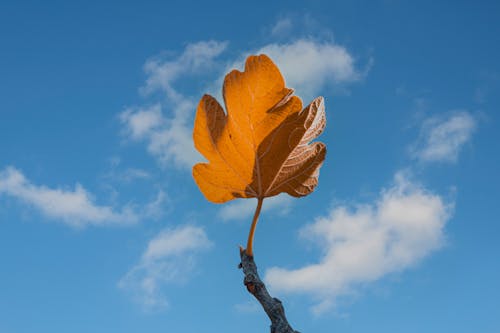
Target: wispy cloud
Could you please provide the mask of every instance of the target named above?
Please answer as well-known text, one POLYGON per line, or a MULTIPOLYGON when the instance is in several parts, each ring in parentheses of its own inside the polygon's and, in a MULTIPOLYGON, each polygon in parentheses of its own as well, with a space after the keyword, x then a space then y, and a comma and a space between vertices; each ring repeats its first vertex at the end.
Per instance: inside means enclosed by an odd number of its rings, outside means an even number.
POLYGON ((153 58, 147 61, 143 68, 148 76, 145 86, 140 89, 144 94, 150 94, 159 90, 165 92, 168 98, 178 103, 182 103, 184 96, 173 86, 177 80, 188 75, 197 74, 201 72, 207 71, 215 64, 214 61, 227 47, 228 43, 224 41, 216 41, 212 40, 208 41, 202 41, 195 43, 188 44, 182 53, 177 57, 167 59, 157 58, 153 58))
POLYGON ((26 204, 35 208, 47 217, 59 220, 69 225, 78 227, 89 225, 128 224, 134 223, 138 221, 141 215, 137 213, 132 207, 126 206, 118 210, 113 207, 96 204, 92 195, 85 189, 80 184, 76 184, 73 189, 50 188, 42 185, 35 185, 26 178, 22 172, 13 167, 7 167, 0 171, 0 194, 8 195, 17 199, 26 204))
POLYGON ((280 19, 271 27, 270 31, 271 35, 275 37, 279 37, 283 36, 287 34, 291 31, 293 27, 292 18, 290 17, 284 17, 280 19))
MULTIPOLYGON (((176 117, 170 119, 163 114, 161 105, 157 104, 151 107, 139 107, 129 108, 120 114, 120 120, 124 126, 126 133, 130 139, 137 141, 147 141, 147 151, 156 158, 162 166, 168 166, 172 164, 179 168, 188 168, 201 159, 196 151, 192 143, 191 130, 184 119, 185 115, 176 117)), ((193 110, 184 110, 189 113, 192 113, 194 109, 194 102, 190 101, 189 102, 193 110)))
POLYGON ((142 169, 136 168, 126 168, 126 169, 117 174, 113 176, 117 179, 119 179, 124 182, 131 182, 135 180, 140 180, 149 179, 151 178, 151 174, 147 171, 142 169))
MULTIPOLYGON (((224 221, 248 219, 252 216, 255 210, 257 203, 256 199, 238 199, 234 201, 226 204, 219 210, 218 216, 224 221)), ((292 197, 285 194, 265 199, 262 210, 263 212, 274 211, 284 215, 290 211, 292 201, 292 197)))
POLYGON ((234 305, 234 309, 239 313, 246 314, 255 313, 261 311, 261 308, 257 300, 253 299, 249 301, 238 303, 234 305))
POLYGON ((150 95, 156 92, 163 93, 165 98, 162 102, 149 106, 128 108, 121 113, 119 118, 124 126, 126 134, 132 139, 146 141, 149 153, 156 157, 164 167, 171 163, 180 168, 188 168, 201 159, 193 147, 191 135, 191 127, 188 123, 195 111, 197 98, 192 98, 175 87, 177 80, 209 71, 214 65, 215 58, 221 54, 227 46, 227 42, 209 41, 202 41, 197 43, 188 44, 182 53, 177 57, 155 58, 148 60, 144 66, 147 77, 145 85, 140 90, 145 95, 150 95))
POLYGON ((476 128, 476 120, 468 111, 457 111, 446 117, 432 117, 424 121, 419 138, 410 148, 411 157, 421 162, 456 162, 459 154, 462 148, 471 138, 476 128))
POLYGON ((138 108, 137 107, 129 108, 120 114, 120 121, 126 125, 125 129, 127 134, 133 139, 137 140, 146 138, 152 135, 155 130, 165 124, 165 120, 161 111, 161 104, 156 104, 148 107, 138 108))
POLYGON ((165 229, 149 242, 147 247, 143 254, 141 259, 118 283, 118 287, 132 294, 135 300, 141 304, 146 311, 156 311, 164 309, 168 306, 168 302, 163 290, 165 285, 170 284, 177 284, 186 282, 195 272, 196 259, 199 252, 209 249, 213 245, 202 228, 189 225, 185 225, 172 229, 165 229))
POLYGON ((121 167, 121 158, 117 156, 114 156, 109 159, 109 170, 105 172, 102 176, 103 179, 107 181, 111 180, 112 181, 122 183, 131 183, 135 181, 142 181, 151 180, 152 174, 147 170, 139 168, 133 167, 121 167))
POLYGON ((142 216, 142 217, 146 217, 154 219, 158 219, 162 217, 164 215, 165 211, 165 206, 167 202, 168 204, 169 199, 167 194, 163 190, 159 190, 154 200, 146 204, 143 209, 142 216))
POLYGON ((300 232, 301 236, 321 246, 323 253, 318 263, 295 269, 287 269, 276 267, 268 269, 264 278, 273 290, 290 293, 305 293, 313 295, 319 302, 312 310, 316 313, 321 313, 333 305, 337 297, 350 292, 357 287, 379 279, 388 274, 401 271, 412 266, 444 244, 444 226, 450 217, 453 205, 447 204, 443 198, 432 193, 411 181, 402 173, 397 173, 393 187, 382 190, 379 197, 375 202, 351 208, 342 206, 333 208, 327 216, 318 218, 315 222, 304 227, 300 232))

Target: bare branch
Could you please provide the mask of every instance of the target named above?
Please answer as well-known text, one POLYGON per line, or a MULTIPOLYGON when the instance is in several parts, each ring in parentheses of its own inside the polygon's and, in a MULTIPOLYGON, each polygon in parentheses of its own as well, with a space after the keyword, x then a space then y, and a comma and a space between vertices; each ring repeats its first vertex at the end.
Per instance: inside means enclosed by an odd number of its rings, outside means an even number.
POLYGON ((291 327, 286 318, 284 308, 280 300, 276 298, 271 297, 268 292, 265 285, 258 275, 257 267, 254 261, 253 256, 249 256, 243 248, 240 248, 241 262, 238 267, 242 269, 245 276, 244 283, 247 289, 259 302, 270 319, 271 321, 270 333, 301 333, 296 331, 291 327))

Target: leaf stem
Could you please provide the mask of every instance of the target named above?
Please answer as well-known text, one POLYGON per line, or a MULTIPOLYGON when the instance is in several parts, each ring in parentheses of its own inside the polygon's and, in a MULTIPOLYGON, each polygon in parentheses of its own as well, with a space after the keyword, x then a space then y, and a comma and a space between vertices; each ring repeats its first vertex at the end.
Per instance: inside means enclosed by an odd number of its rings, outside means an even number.
POLYGON ((253 243, 254 235, 258 219, 262 206, 264 198, 258 198, 258 201, 256 209, 254 214, 253 219, 248 238, 246 250, 246 254, 249 256, 253 257, 253 243))

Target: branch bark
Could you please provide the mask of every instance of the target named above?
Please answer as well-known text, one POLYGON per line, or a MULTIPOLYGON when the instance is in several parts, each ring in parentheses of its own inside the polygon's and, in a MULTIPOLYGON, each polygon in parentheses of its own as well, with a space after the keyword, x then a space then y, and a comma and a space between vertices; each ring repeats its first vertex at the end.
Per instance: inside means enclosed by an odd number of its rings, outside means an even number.
POLYGON ((257 267, 252 256, 248 255, 244 249, 240 247, 240 252, 241 262, 238 267, 242 269, 245 276, 244 279, 244 284, 249 292, 258 300, 271 321, 270 332, 273 333, 301 333, 296 331, 291 327, 286 318, 284 308, 280 300, 276 298, 271 297, 267 290, 265 285, 258 275, 257 267))

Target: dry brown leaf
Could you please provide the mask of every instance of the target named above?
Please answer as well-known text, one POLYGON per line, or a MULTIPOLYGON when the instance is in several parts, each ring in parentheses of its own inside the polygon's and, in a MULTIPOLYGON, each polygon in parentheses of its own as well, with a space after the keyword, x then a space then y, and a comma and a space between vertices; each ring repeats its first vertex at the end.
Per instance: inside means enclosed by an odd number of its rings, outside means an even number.
POLYGON ((247 251, 251 256, 251 240, 257 217, 264 198, 274 196, 284 192, 296 197, 305 196, 312 192, 318 183, 319 169, 325 159, 326 147, 322 142, 309 143, 321 134, 326 124, 323 97, 315 98, 304 110, 300 98, 293 95, 293 90, 286 87, 278 67, 265 55, 247 57, 244 71, 233 70, 224 78, 223 93, 227 114, 218 102, 211 95, 204 95, 198 106, 195 120, 193 136, 196 149, 207 159, 209 163, 198 163, 193 168, 193 176, 201 191, 210 202, 221 203, 237 198, 258 198, 258 204, 247 251))

